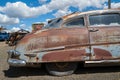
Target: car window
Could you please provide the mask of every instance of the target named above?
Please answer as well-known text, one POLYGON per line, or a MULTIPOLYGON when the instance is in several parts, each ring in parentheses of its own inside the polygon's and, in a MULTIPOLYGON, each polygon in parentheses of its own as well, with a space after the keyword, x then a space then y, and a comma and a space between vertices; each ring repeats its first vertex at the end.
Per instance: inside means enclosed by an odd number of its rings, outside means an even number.
POLYGON ((7 33, 5 32, 0 32, 0 35, 7 35, 7 33))
POLYGON ((84 18, 74 18, 76 19, 71 19, 67 21, 64 25, 64 27, 83 27, 84 25, 84 18))
POLYGON ((107 26, 105 25, 110 26, 114 26, 112 25, 116 26, 114 25, 119 26, 120 26, 120 14, 103 14, 99 15, 95 15, 89 16, 90 26, 107 26))
POLYGON ((59 18, 52 20, 49 24, 42 28, 44 29, 57 28, 59 28, 62 21, 62 18, 59 18))

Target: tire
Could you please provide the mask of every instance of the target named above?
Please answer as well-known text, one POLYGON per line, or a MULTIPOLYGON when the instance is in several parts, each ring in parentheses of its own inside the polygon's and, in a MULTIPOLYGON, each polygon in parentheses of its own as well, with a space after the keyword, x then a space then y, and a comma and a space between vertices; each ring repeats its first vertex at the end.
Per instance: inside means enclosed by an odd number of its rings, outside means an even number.
POLYGON ((59 63, 46 63, 46 68, 49 73, 50 74, 55 76, 59 76, 72 75, 70 74, 74 73, 75 69, 76 71, 77 65, 79 63, 73 62, 61 62, 59 63))

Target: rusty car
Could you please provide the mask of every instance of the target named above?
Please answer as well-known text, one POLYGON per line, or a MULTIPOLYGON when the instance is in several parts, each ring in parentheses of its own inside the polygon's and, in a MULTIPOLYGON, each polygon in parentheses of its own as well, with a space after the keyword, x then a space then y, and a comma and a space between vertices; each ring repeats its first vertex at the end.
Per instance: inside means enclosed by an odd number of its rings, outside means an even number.
POLYGON ((14 50, 12 50, 8 51, 8 62, 10 66, 22 67, 27 66, 34 66, 40 67, 42 63, 43 64, 44 64, 48 72, 53 75, 60 76, 69 75, 73 73, 76 69, 78 65, 79 62, 82 62, 86 67, 88 63, 94 66, 94 64, 105 64, 103 65, 110 63, 118 65, 120 62, 120 9, 106 9, 104 10, 98 10, 83 12, 76 12, 50 21, 48 25, 44 26, 41 30, 31 33, 30 33, 19 41, 14 50))

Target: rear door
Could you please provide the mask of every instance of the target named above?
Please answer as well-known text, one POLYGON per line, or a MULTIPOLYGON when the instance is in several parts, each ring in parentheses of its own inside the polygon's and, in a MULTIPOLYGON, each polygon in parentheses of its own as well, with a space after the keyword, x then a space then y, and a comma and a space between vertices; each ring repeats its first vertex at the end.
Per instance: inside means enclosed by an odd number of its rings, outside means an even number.
POLYGON ((113 59, 120 58, 120 14, 118 13, 105 13, 107 14, 103 14, 93 15, 89 16, 89 20, 90 24, 89 29, 90 36, 91 52, 94 60, 95 59, 99 60, 104 59, 102 60, 107 59, 113 59))

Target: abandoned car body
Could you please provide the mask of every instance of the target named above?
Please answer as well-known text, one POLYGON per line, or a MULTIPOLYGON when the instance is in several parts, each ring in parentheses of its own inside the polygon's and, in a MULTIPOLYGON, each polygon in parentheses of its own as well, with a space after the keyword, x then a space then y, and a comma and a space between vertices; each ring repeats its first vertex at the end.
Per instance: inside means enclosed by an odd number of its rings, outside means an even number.
POLYGON ((81 12, 83 13, 78 12, 64 16, 60 18, 55 19, 52 21, 41 30, 38 31, 34 33, 31 33, 25 36, 16 46, 15 50, 11 50, 7 53, 9 54, 8 61, 9 65, 14 66, 20 66, 18 67, 24 66, 31 65, 29 64, 35 65, 41 63, 45 63, 45 65, 47 69, 50 74, 59 76, 71 74, 74 72, 77 66, 78 62, 84 62, 85 64, 90 63, 108 63, 112 62, 113 63, 117 62, 120 63, 120 9, 111 9, 107 10, 100 10, 85 12, 81 12))

